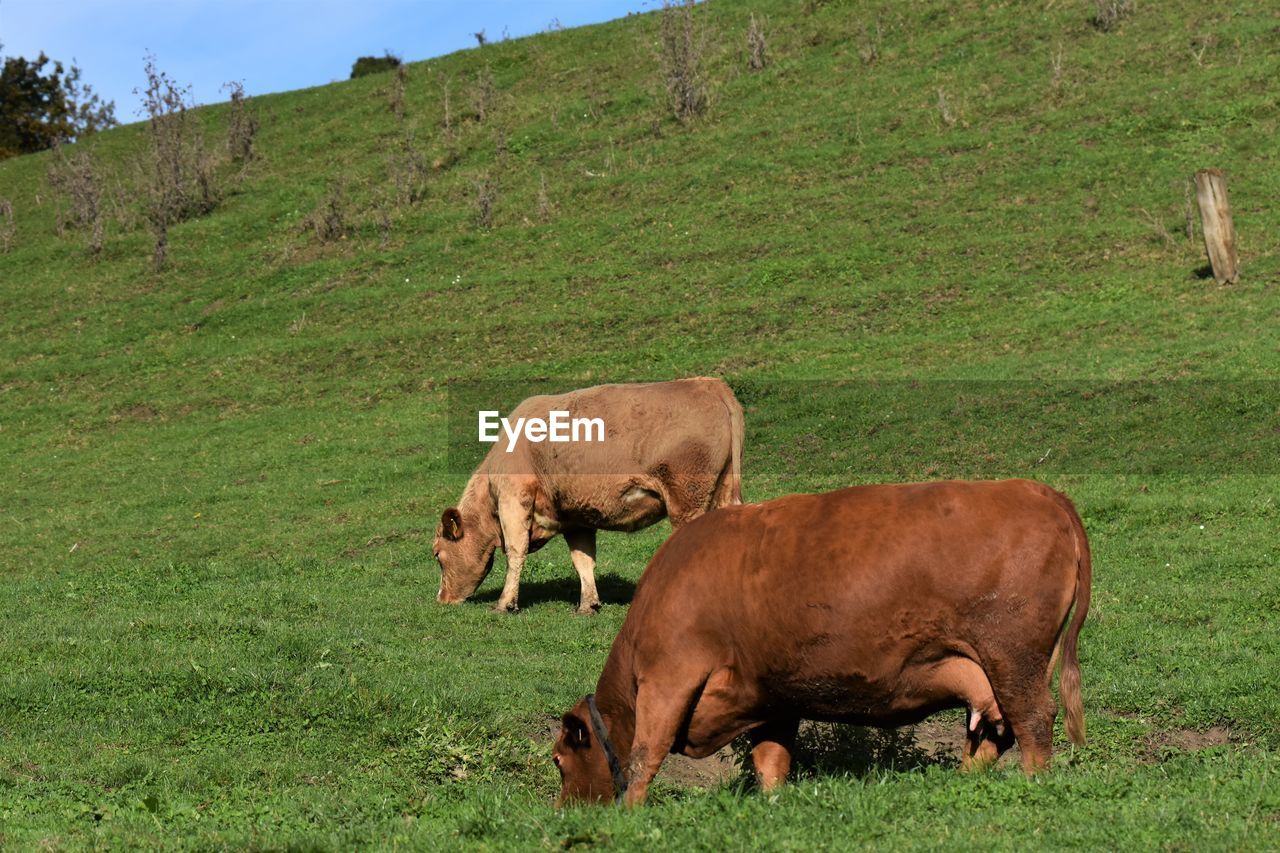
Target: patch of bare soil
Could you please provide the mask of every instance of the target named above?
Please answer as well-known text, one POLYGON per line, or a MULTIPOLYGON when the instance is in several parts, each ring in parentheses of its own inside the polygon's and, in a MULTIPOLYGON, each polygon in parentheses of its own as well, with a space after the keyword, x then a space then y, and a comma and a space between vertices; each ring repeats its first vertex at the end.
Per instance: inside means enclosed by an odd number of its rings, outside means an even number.
POLYGON ((726 747, 703 759, 694 759, 687 756, 675 754, 668 756, 661 768, 657 778, 667 782, 686 787, 715 788, 738 777, 739 770, 730 747, 726 747))
POLYGON ((1166 760, 1171 752, 1196 752, 1231 743, 1231 732, 1227 727, 1215 726, 1205 730, 1189 729, 1185 728, 1169 730, 1152 729, 1145 737, 1143 750, 1140 759, 1143 763, 1158 764, 1166 760))

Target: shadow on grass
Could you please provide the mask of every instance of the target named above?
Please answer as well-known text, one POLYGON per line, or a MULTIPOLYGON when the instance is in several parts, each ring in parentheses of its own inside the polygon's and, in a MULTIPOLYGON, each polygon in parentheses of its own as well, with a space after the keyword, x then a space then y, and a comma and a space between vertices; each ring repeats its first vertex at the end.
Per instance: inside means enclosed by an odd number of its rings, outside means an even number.
MULTIPOLYGON (((580 595, 580 583, 574 575, 555 579, 521 583, 518 599, 520 609, 530 609, 545 604, 568 604, 576 608, 580 595)), ((596 577, 598 593, 603 604, 629 604, 634 594, 636 585, 634 581, 615 574, 605 574, 596 577)), ((500 587, 475 594, 472 600, 492 605, 496 602, 501 592, 500 587)))
MULTIPOLYGON (((933 766, 944 767, 958 767, 958 755, 948 747, 931 741, 930 736, 915 726, 885 729, 844 724, 806 722, 802 725, 793 754, 792 779, 824 777, 851 777, 863 779, 889 772, 910 772, 921 771, 933 766)), ((733 744, 734 755, 742 772, 739 782, 751 789, 755 784, 748 739, 743 737, 733 744)))

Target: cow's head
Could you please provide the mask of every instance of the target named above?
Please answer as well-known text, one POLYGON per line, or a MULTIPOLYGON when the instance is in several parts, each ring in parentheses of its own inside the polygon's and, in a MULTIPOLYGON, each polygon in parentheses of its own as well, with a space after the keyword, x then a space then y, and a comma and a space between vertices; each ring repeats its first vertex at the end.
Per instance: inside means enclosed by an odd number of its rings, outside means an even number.
POLYGON ((615 796, 614 782, 604 750, 593 732, 585 699, 580 701, 563 717, 561 728, 554 745, 552 758, 562 777, 561 790, 556 802, 556 807, 575 802, 611 802, 615 796))
POLYGON ((485 523, 478 516, 466 520, 458 509, 450 507, 444 511, 432 547, 433 553, 441 568, 441 583, 437 598, 441 603, 459 603, 471 595, 492 569, 498 536, 490 529, 496 522, 485 523))

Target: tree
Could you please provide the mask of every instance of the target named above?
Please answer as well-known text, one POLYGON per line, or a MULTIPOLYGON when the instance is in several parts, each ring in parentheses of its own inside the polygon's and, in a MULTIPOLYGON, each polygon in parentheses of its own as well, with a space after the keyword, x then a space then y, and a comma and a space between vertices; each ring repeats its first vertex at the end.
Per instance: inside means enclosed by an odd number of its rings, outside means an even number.
POLYGON ((113 101, 102 102, 89 85, 81 83, 81 70, 73 64, 68 67, 41 52, 36 60, 30 61, 21 57, 7 57, 0 75, 0 159, 46 149, 60 142, 68 142, 116 124, 113 101))

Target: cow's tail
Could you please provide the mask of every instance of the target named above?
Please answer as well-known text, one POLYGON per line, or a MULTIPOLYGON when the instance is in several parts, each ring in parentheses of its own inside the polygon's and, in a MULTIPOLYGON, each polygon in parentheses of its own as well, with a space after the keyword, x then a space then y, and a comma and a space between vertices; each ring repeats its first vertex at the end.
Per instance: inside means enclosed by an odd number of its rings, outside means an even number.
POLYGON ((727 506, 742 502, 742 437, 745 431, 745 422, 742 416, 742 405, 733 394, 733 389, 722 379, 716 379, 721 389, 721 400, 728 415, 728 470, 721 475, 721 483, 717 490, 719 499, 716 503, 716 507, 727 506))
POLYGON ((1069 622, 1060 634, 1054 657, 1061 655, 1061 667, 1059 681, 1059 691, 1065 711, 1067 735, 1074 744, 1081 745, 1085 743, 1085 721, 1081 690, 1081 673, 1078 658, 1078 638, 1089 608, 1091 593, 1092 569, 1090 546, 1080 517, 1070 499, 1055 490, 1053 496, 1067 513, 1071 521, 1077 554, 1077 575, 1074 599, 1074 611, 1069 622))
POLYGON ((726 383, 724 404, 728 410, 730 425, 730 465, 727 494, 729 504, 742 504, 741 477, 742 460, 745 426, 742 406, 726 383))

